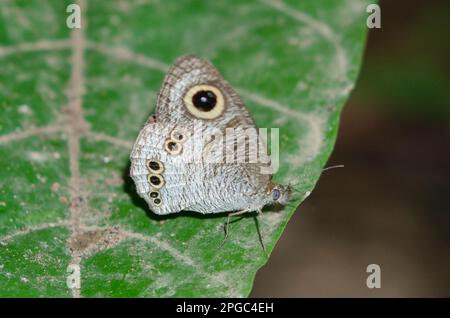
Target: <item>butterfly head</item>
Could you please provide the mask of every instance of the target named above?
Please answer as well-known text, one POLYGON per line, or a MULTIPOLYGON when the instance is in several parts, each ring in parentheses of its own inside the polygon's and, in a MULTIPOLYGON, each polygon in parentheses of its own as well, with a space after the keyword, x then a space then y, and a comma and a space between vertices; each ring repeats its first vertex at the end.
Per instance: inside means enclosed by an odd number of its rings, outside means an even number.
POLYGON ((272 189, 270 193, 271 197, 271 201, 274 203, 278 203, 282 205, 286 205, 289 200, 291 196, 292 191, 290 186, 279 185, 275 185, 272 189))

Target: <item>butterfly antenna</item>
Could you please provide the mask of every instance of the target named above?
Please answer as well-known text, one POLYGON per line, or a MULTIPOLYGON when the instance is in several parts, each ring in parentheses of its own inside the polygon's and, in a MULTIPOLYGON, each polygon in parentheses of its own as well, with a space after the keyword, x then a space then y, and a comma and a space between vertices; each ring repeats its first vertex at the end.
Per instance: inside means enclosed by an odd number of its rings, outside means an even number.
MULTIPOLYGON (((302 192, 297 189, 296 186, 300 183, 298 182, 290 182, 289 185, 290 189, 292 194, 290 202, 292 202, 292 199, 302 199, 305 195, 306 194, 302 192)), ((322 168, 322 172, 333 169, 340 168, 344 168, 344 165, 340 164, 339 165, 335 165, 327 167, 323 169, 322 168)), ((289 203, 285 205, 290 207, 289 203)))
POLYGON ((333 169, 338 168, 344 168, 344 165, 340 164, 341 165, 336 165, 327 167, 323 169, 322 168, 322 172, 333 169))

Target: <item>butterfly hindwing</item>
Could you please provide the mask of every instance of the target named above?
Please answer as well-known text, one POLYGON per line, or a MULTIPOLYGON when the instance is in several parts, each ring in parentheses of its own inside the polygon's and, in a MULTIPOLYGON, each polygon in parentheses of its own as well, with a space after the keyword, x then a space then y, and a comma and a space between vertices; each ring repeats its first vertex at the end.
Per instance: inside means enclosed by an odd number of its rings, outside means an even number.
POLYGON ((181 211, 194 202, 190 202, 191 196, 185 194, 189 180, 187 179, 189 166, 185 164, 185 159, 183 159, 183 152, 176 156, 172 156, 164 150, 168 135, 170 136, 171 127, 155 122, 146 124, 139 134, 130 157, 131 161, 131 167, 130 174, 134 181, 139 195, 145 200, 154 213, 161 214, 167 214, 177 211, 181 211), (151 178, 154 174, 157 178, 161 178, 159 184, 152 183, 151 178), (159 170, 151 169, 151 163, 161 166, 159 170))

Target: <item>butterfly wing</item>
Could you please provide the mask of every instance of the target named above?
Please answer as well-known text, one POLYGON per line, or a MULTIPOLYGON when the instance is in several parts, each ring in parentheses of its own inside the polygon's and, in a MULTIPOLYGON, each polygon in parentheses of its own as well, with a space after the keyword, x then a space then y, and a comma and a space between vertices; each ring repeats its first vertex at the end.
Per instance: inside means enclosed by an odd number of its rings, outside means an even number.
POLYGON ((185 209, 194 203, 192 196, 187 194, 192 175, 189 171, 196 171, 184 156, 188 154, 187 147, 191 146, 194 140, 186 140, 182 147, 184 148, 179 154, 175 155, 171 152, 166 151, 167 145, 174 127, 155 121, 145 124, 141 131, 133 147, 130 157, 131 162, 130 175, 135 183, 138 194, 145 200, 153 212, 157 214, 166 214, 178 212, 185 209), (152 164, 160 165, 155 167, 152 164))
MULTIPOLYGON (((225 146, 227 129, 255 129, 255 124, 244 104, 237 94, 214 67, 206 61, 190 55, 178 59, 167 74, 157 100, 156 114, 149 120, 142 130, 134 146, 131 157, 131 175, 135 182, 138 192, 147 202, 152 210, 158 214, 166 214, 186 210, 192 210, 203 213, 211 213, 254 208, 262 206, 261 200, 266 195, 271 176, 260 172, 260 164, 250 163, 226 163, 223 147, 229 147, 226 152, 234 151, 237 156, 248 156, 249 148, 244 146, 245 139, 237 139, 225 146), (149 165, 157 161, 164 169, 156 176, 149 165)), ((261 155, 267 157, 266 153, 262 150, 261 155)), ((256 144, 261 142, 258 135, 256 144)))

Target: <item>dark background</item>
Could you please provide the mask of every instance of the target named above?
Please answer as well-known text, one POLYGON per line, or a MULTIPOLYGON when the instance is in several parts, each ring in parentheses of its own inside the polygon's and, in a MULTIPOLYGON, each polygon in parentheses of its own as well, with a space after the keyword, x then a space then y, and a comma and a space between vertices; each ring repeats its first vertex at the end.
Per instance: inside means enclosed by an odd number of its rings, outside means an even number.
POLYGON ((344 164, 345 168, 324 171, 312 195, 299 207, 266 265, 258 272, 252 297, 344 297, 348 296, 359 297, 450 297, 450 71, 450 48, 449 33, 450 1, 391 1, 380 1, 382 29, 371 29, 359 79, 350 99, 344 109, 337 144, 327 165, 344 164), (381 289, 366 288, 366 266, 373 263, 381 265, 381 289))

